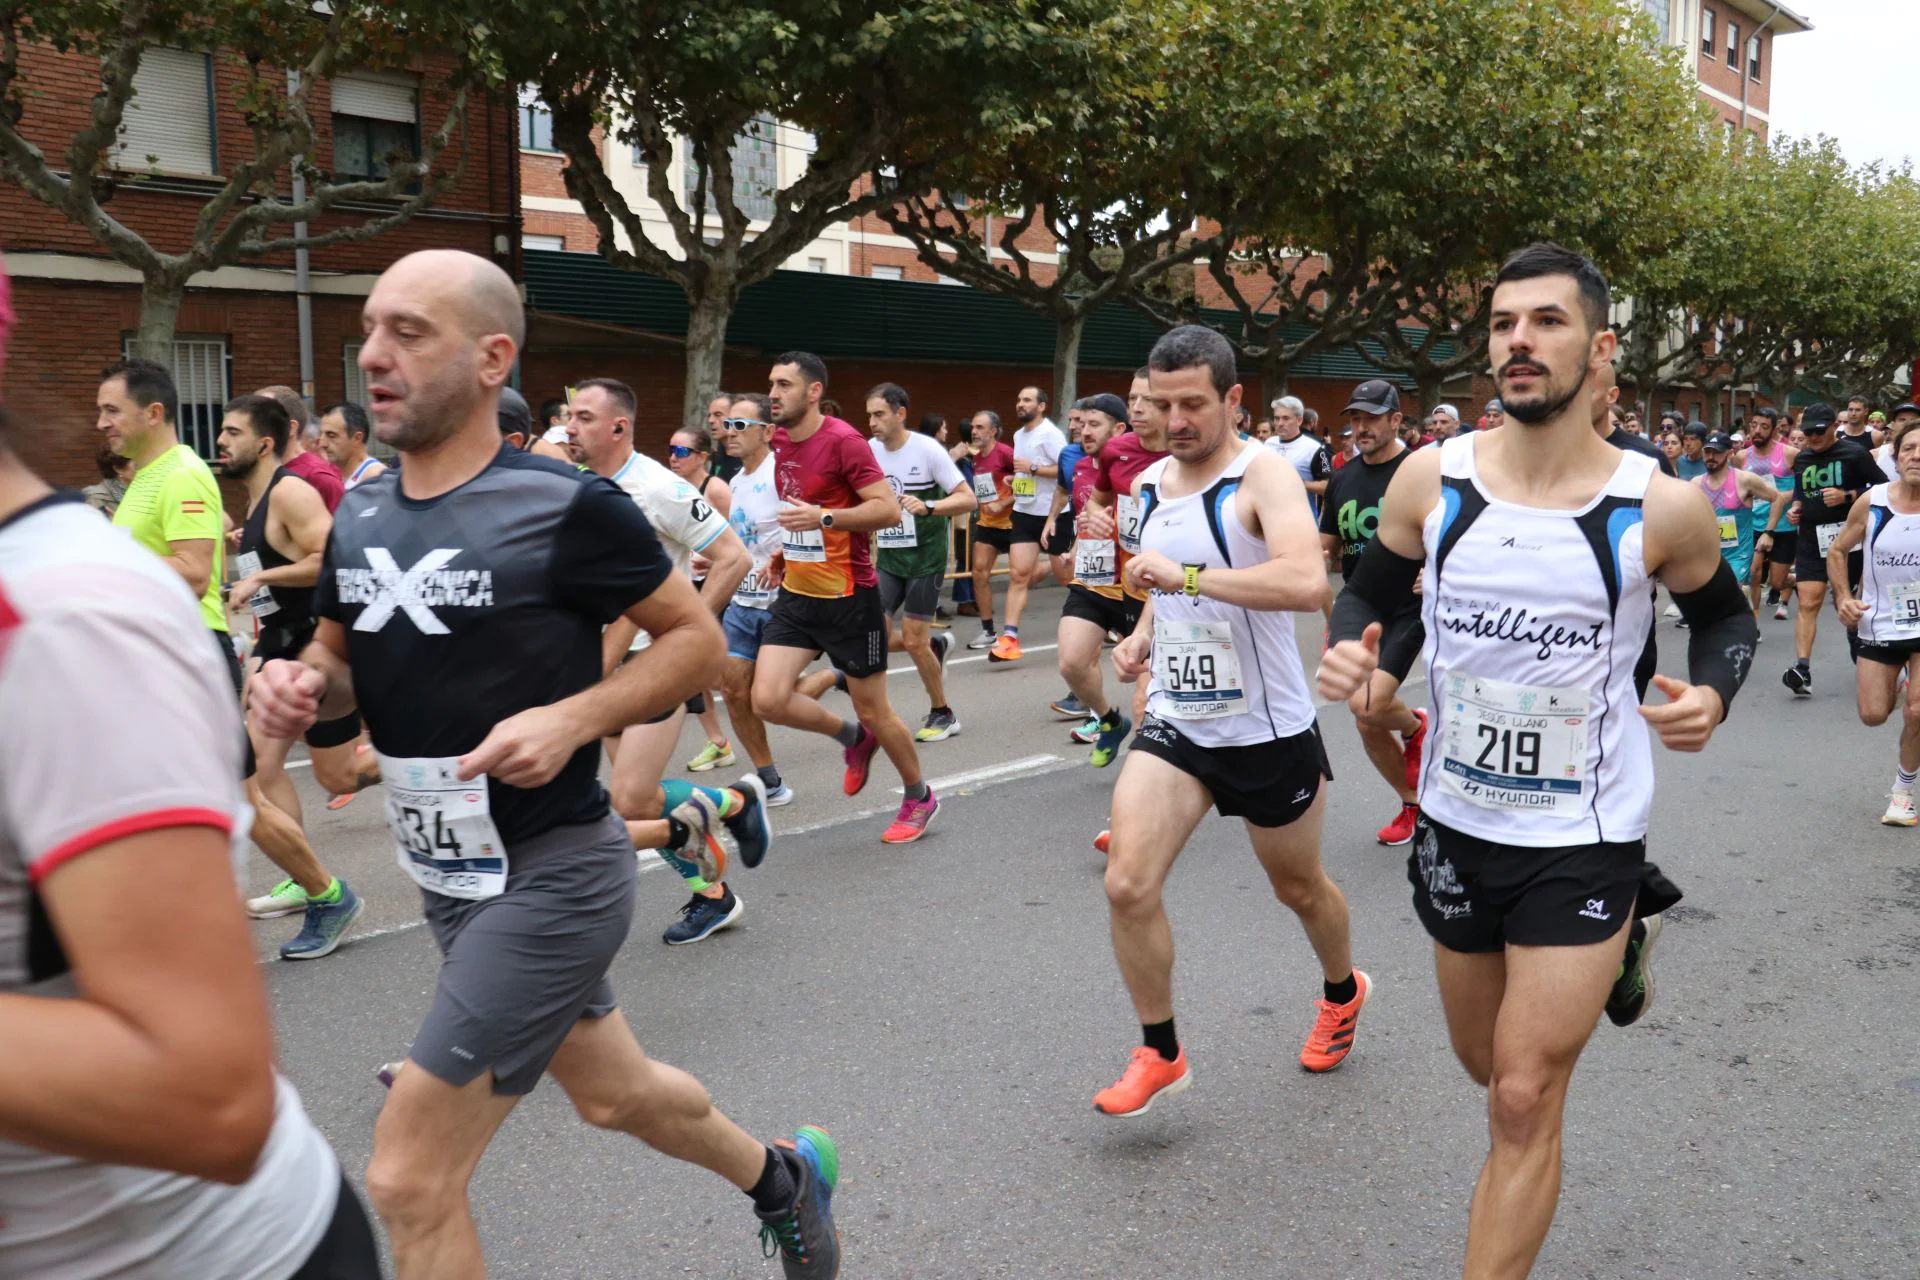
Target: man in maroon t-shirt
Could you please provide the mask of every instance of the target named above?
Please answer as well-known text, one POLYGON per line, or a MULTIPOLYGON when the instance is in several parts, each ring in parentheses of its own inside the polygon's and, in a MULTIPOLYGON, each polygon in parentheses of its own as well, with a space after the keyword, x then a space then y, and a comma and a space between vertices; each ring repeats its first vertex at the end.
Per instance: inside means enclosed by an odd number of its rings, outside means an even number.
POLYGON ((871 559, 871 534, 902 523, 901 507, 864 435, 844 421, 821 414, 820 403, 827 379, 826 365, 809 352, 780 355, 771 371, 769 398, 776 427, 772 437, 784 573, 762 637, 752 692, 753 709, 763 720, 832 737, 845 749, 844 793, 855 796, 866 784, 875 749, 883 749, 901 776, 905 796, 897 817, 882 835, 884 843, 909 843, 923 835, 939 804, 923 780, 911 732, 890 705, 886 683, 889 629, 871 559), (849 724, 795 687, 806 666, 823 653, 843 676, 859 720, 849 724))
POLYGON ((291 388, 283 385, 264 387, 256 393, 274 398, 288 413, 291 427, 282 464, 288 471, 306 481, 318 491, 330 516, 337 509, 345 493, 344 481, 339 471, 318 450, 319 424, 312 416, 303 397, 291 388))

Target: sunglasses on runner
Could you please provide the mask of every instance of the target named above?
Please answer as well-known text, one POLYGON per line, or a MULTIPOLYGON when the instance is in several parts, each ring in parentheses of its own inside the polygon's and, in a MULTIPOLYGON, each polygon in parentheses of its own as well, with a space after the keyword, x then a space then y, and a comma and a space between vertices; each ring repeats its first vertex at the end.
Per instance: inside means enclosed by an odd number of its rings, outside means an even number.
POLYGON ((677 459, 683 459, 692 455, 695 451, 692 447, 680 445, 670 445, 668 451, 670 457, 677 459))
POLYGON ((721 426, 726 431, 735 432, 755 427, 764 427, 770 424, 761 420, 748 418, 729 418, 722 421, 721 426))

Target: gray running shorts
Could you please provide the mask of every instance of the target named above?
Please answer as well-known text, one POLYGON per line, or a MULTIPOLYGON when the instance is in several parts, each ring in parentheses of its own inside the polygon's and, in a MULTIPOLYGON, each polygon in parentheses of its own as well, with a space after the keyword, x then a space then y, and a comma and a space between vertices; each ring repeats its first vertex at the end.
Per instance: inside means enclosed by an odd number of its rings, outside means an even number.
POLYGON ((521 843, 511 851, 506 890, 487 900, 465 900, 422 890, 425 917, 444 958, 432 1004, 408 1058, 450 1085, 463 1086, 491 1069, 496 1095, 525 1095, 532 1090, 563 1041, 580 1019, 605 1016, 616 1007, 607 973, 629 931, 636 888, 635 851, 623 824, 610 814, 603 822, 557 828, 521 843))

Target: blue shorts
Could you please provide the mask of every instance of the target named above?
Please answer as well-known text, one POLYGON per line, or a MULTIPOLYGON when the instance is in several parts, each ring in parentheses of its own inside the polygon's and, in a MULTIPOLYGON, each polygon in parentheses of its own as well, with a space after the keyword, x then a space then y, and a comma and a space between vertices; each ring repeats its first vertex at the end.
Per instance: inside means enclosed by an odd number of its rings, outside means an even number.
POLYGON ((744 607, 736 603, 730 603, 721 618, 730 657, 751 662, 756 660, 770 616, 770 610, 744 607))

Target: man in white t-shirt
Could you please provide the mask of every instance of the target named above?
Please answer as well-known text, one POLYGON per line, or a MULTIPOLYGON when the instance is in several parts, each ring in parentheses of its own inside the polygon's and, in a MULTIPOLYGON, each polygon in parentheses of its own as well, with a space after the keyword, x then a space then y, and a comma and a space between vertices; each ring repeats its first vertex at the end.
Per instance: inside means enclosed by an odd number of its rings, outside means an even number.
MULTIPOLYGON (((0 1275, 19 1280, 93 1276, 215 1277, 378 1276, 380 1263, 365 1212, 292 1087, 274 1071, 271 1020, 237 885, 249 820, 240 777, 244 733, 223 656, 180 575, 71 495, 54 493, 14 453, 0 419, 0 718, 0 1058, 0 1211, 0 1275)), ((0 275, 0 353, 11 316, 0 275)))
POLYGON ((1046 415, 1048 394, 1036 385, 1022 389, 1016 403, 1015 416, 1019 426, 1012 437, 1014 468, 1011 479, 1014 500, 1009 550, 1010 563, 1005 617, 1001 635, 988 655, 990 662, 1012 662, 1023 657, 1018 638, 1018 624, 1025 607, 1030 587, 1045 579, 1052 570, 1047 556, 1062 553, 1071 540, 1071 530, 1056 527, 1056 545, 1045 547, 1041 545, 1059 476, 1059 457, 1067 442, 1064 434, 1046 415))
MULTIPOLYGON (((724 882, 725 854, 713 835, 713 824, 722 821, 738 843, 743 863, 757 867, 768 847, 767 786, 758 773, 749 773, 728 789, 696 786, 676 779, 663 785, 664 770, 676 744, 687 707, 682 704, 650 722, 630 726, 607 746, 612 762, 609 791, 637 849, 655 849, 688 882, 693 894, 662 938, 669 946, 699 941, 739 920, 744 905, 724 882)), ((573 387, 570 439, 574 458, 629 493, 652 527, 677 571, 686 575, 692 555, 702 555, 709 567, 702 598, 717 616, 723 614, 752 567, 752 559, 726 517, 714 509, 696 489, 659 462, 634 450, 632 443, 638 399, 630 387, 613 379, 589 378, 573 387)), ((647 645, 649 639, 624 617, 607 627, 603 641, 603 666, 609 673, 647 645)))
POLYGON ((1266 442, 1266 447, 1286 458, 1298 473, 1310 496, 1310 503, 1317 520, 1319 503, 1333 471, 1325 443, 1305 431, 1306 411, 1299 398, 1288 395, 1277 399, 1271 404, 1275 434, 1266 442))
POLYGON ((889 651, 910 653, 930 700, 930 711, 915 735, 916 742, 940 741, 958 732, 961 726, 946 698, 943 673, 952 637, 930 632, 948 562, 949 519, 976 510, 977 499, 948 452, 932 438, 907 427, 909 400, 906 390, 891 382, 879 384, 868 393, 866 404, 873 454, 901 503, 902 523, 875 533, 875 566, 882 607, 889 620, 889 651), (893 630, 890 618, 904 610, 901 626, 893 630))

